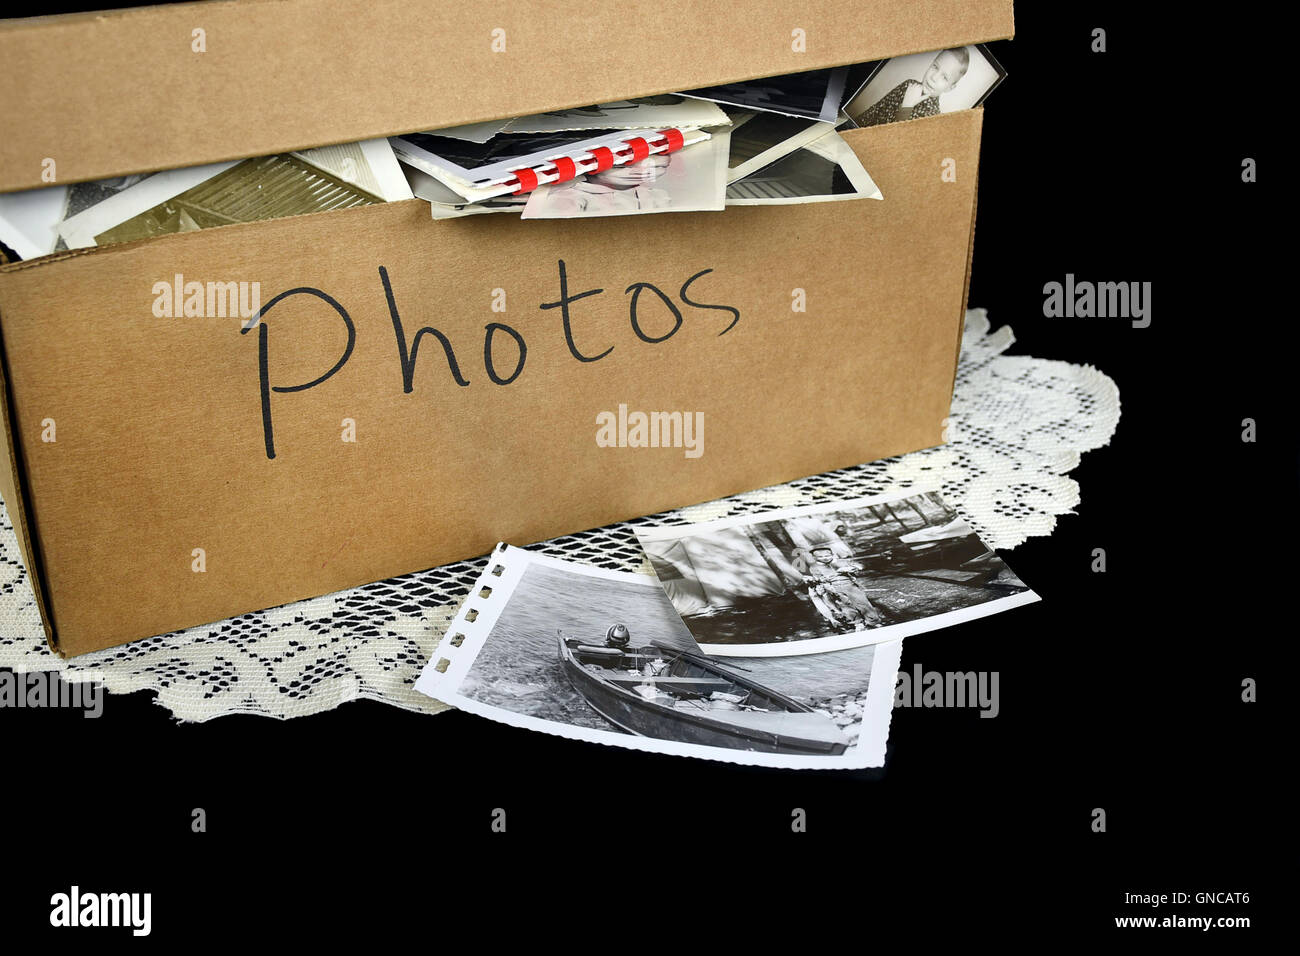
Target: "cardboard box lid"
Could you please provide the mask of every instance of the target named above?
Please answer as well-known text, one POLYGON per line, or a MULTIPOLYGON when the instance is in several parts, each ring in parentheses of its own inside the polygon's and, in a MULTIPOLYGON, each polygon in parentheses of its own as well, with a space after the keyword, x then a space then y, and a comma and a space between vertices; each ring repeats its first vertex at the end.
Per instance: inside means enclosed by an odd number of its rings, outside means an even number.
POLYGON ((464 3, 381 0, 219 0, 0 22, 0 58, 11 90, 0 108, 0 193, 50 185, 41 175, 53 159, 56 182, 68 183, 267 154, 834 66, 1009 37, 1014 33, 1012 0, 836 0, 794 6, 783 0, 754 0, 721 8, 698 0, 668 0, 612 6, 592 0, 474 0, 464 3), (793 51, 796 30, 805 38, 806 52, 793 51))

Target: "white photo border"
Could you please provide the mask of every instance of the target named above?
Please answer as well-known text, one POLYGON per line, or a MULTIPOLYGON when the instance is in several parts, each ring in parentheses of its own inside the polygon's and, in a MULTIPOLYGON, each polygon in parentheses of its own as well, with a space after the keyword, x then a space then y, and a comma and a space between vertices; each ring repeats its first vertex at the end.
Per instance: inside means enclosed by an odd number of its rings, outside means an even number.
MULTIPOLYGON (((888 642, 978 619, 1042 600, 1031 588, 1021 593, 991 600, 966 608, 945 612, 916 620, 828 637, 788 642, 753 644, 698 644, 705 654, 718 657, 781 657, 823 653, 888 642)), ((647 541, 675 540, 722 529, 740 527, 807 515, 850 511, 873 504, 894 503, 925 493, 940 493, 939 489, 926 487, 900 492, 829 502, 719 519, 703 523, 671 526, 633 527, 642 546, 647 541)))
POLYGON ((883 767, 901 657, 901 640, 878 643, 872 659, 861 730, 857 742, 840 755, 826 756, 773 754, 683 743, 606 730, 592 729, 517 713, 463 696, 458 692, 529 566, 539 564, 578 574, 661 588, 656 576, 612 571, 553 558, 501 543, 489 556, 483 572, 462 605, 415 684, 416 691, 467 712, 511 726, 576 740, 662 754, 699 758, 737 764, 789 769, 859 769, 883 767), (484 587, 490 589, 489 597, 482 597, 484 587), (459 645, 449 643, 460 636, 459 645))
MULTIPOLYGON (((810 152, 838 166, 856 191, 849 193, 809 196, 758 198, 742 197, 725 199, 728 206, 797 205, 809 203, 866 199, 883 200, 883 194, 849 144, 833 128, 769 164, 774 165, 803 151, 810 152)), ((743 178, 727 183, 728 187, 743 182, 743 178)), ((762 172, 766 166, 746 175, 755 175, 762 172)))
MULTIPOLYGON (((998 76, 994 83, 970 106, 954 112, 962 112, 966 109, 974 109, 982 105, 1007 77, 1008 72, 993 54, 986 43, 963 44, 963 46, 973 46, 987 61, 998 76)), ((841 123, 847 121, 849 128, 860 128, 848 112, 848 107, 866 88, 887 64, 898 57, 891 57, 877 62, 866 77, 853 93, 843 99, 839 119, 841 123)), ((921 51, 925 53, 937 55, 940 51, 921 51)))

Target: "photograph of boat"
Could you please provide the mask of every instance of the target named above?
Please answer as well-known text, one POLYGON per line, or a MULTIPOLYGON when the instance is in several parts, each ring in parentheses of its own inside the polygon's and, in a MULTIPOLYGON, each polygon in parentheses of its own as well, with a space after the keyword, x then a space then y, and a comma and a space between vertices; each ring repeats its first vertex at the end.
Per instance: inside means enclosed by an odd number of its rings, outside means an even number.
POLYGON ((654 576, 577 564, 505 545, 494 552, 480 581, 450 624, 447 636, 417 683, 418 690, 462 710, 528 729, 626 748, 768 766, 793 767, 875 767, 883 763, 900 653, 898 641, 818 654, 774 657, 732 657, 720 662, 700 649, 654 576))
POLYGON ((618 729, 634 734, 687 743, 773 753, 831 755, 844 753, 851 741, 829 716, 696 654, 661 645, 627 646, 631 636, 624 625, 613 625, 600 643, 587 642, 558 630, 559 653, 569 681, 593 709, 618 729))

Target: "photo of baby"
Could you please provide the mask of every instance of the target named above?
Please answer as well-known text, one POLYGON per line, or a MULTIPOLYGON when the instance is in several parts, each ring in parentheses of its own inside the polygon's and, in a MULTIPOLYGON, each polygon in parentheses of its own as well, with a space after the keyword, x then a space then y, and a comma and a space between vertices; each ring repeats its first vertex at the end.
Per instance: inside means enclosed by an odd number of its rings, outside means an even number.
POLYGON ((899 57, 884 61, 845 105, 844 113, 855 126, 866 127, 968 109, 980 104, 1005 76, 1005 71, 983 44, 899 57))
POLYGON ((713 132, 710 139, 687 147, 676 153, 653 154, 638 162, 615 166, 603 171, 580 176, 566 183, 540 186, 532 191, 522 213, 523 219, 566 218, 630 215, 653 212, 718 210, 724 207, 730 136, 725 129, 713 132))

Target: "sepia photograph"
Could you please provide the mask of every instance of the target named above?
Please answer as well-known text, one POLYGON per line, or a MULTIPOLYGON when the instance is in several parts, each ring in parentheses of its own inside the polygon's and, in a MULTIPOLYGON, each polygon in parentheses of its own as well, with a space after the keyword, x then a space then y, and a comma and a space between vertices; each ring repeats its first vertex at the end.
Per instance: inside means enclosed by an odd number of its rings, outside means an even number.
POLYGON ((241 223, 348 208, 382 202, 378 197, 291 155, 277 155, 240 162, 188 190, 92 235, 93 245, 103 246, 157 236, 241 223))
POLYGON ((844 113, 856 127, 865 127, 968 109, 981 104, 1007 74, 985 45, 978 44, 935 52, 914 54, 883 61, 876 70, 845 104, 844 113))
POLYGON ((692 90, 684 95, 753 110, 774 112, 801 118, 830 122, 837 121, 848 73, 848 67, 816 70, 692 90))
POLYGON ((121 177, 93 182, 75 184, 69 188, 66 213, 57 229, 61 243, 72 249, 95 246, 95 236, 199 185, 234 166, 237 162, 225 162, 170 170, 152 174, 121 177))
POLYGON ((636 532, 669 599, 704 652, 713 655, 776 656, 822 652, 905 637, 1031 603, 1039 599, 935 491, 823 504, 680 527, 636 528, 636 532))
POLYGON ((726 205, 776 205, 866 198, 883 200, 883 195, 852 149, 837 132, 828 131, 770 164, 728 185, 726 191, 726 205))
POLYGON ((74 185, 68 194, 68 216, 57 229, 69 248, 81 248, 241 222, 248 222, 413 197, 396 156, 384 138, 233 162, 227 162, 74 185))
POLYGON ((898 642, 798 658, 714 659, 702 652, 654 577, 571 563, 502 545, 491 555, 480 578, 416 684, 416 689, 453 706, 513 725, 578 739, 664 753, 778 767, 868 767, 883 762, 900 652, 898 642))
POLYGON ((670 153, 653 154, 640 161, 614 166, 604 171, 584 174, 564 183, 538 186, 531 193, 521 215, 522 219, 543 219, 630 215, 655 212, 715 211, 724 208, 729 137, 728 128, 711 131, 710 138, 670 153))
POLYGON ((413 198, 400 164, 387 139, 381 138, 292 152, 291 155, 344 182, 386 202, 400 201, 413 198))

